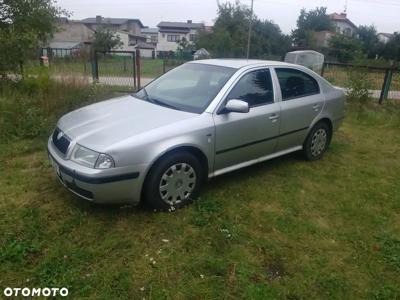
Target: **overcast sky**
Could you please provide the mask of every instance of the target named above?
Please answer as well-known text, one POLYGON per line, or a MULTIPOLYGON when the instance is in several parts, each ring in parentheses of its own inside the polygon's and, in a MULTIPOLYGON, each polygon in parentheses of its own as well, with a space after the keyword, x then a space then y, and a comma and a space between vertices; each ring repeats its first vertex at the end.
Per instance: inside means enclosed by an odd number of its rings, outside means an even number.
MULTIPOLYGON (((72 19, 80 19, 100 15, 107 17, 139 18, 145 26, 155 27, 161 21, 185 21, 190 19, 194 22, 204 22, 208 25, 212 25, 217 13, 217 0, 58 0, 58 5, 73 13, 72 19)), ((254 0, 254 11, 259 18, 272 20, 279 25, 283 32, 288 33, 296 26, 296 21, 301 8, 311 9, 317 6, 328 6, 328 13, 344 11, 346 0, 254 0)), ((400 0, 348 0, 347 8, 348 18, 357 25, 375 25, 379 32, 389 32, 400 31, 400 0)), ((241 3, 250 5, 251 0, 241 0, 241 3)))

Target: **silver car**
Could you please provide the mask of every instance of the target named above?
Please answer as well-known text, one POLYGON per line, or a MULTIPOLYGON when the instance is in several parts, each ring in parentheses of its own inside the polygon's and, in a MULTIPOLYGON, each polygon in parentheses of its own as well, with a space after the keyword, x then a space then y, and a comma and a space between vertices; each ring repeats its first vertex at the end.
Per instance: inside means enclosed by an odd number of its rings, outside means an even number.
POLYGON ((345 95, 342 90, 334 87, 320 76, 305 67, 280 62, 253 60, 211 59, 190 62, 179 66, 153 81, 136 93, 87 106, 64 115, 59 121, 48 141, 49 157, 60 180, 70 191, 87 200, 100 203, 126 203, 137 204, 142 199, 155 208, 162 210, 181 207, 196 197, 203 182, 210 178, 260 162, 296 151, 303 150, 306 160, 316 160, 322 157, 331 140, 333 132, 337 129, 343 118, 345 95))

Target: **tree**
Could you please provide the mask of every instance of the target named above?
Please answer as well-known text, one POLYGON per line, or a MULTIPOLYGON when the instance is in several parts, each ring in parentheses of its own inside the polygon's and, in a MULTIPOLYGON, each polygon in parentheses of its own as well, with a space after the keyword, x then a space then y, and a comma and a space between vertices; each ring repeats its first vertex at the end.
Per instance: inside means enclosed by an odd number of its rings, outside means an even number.
POLYGON ((0 75, 4 75, 8 72, 17 72, 19 69, 22 73, 22 67, 24 63, 34 52, 40 45, 44 45, 56 30, 55 21, 63 15, 68 15, 68 12, 56 6, 54 0, 0 0, 0 75))
POLYGON ((362 56, 362 45, 359 39, 340 34, 338 34, 331 37, 329 41, 329 45, 330 47, 329 51, 331 56, 336 57, 339 62, 346 63, 353 60, 358 56, 362 56))
POLYGON ((386 44, 382 43, 379 44, 378 49, 378 55, 386 59, 400 61, 400 33, 396 32, 386 44))
POLYGON ((326 14, 327 7, 317 7, 316 9, 308 11, 302 9, 298 18, 297 23, 297 29, 293 30, 291 36, 295 45, 299 46, 304 47, 313 47, 313 33, 332 29, 332 25, 330 17, 326 14))
POLYGON ((184 37, 178 41, 177 42, 178 46, 177 50, 180 57, 183 58, 187 57, 191 57, 192 53, 192 52, 194 49, 194 48, 193 44, 189 43, 189 41, 184 37))
POLYGON ((94 34, 94 37, 92 45, 94 51, 106 52, 111 50, 112 49, 121 47, 123 43, 122 42, 119 36, 106 25, 102 25, 97 28, 94 34))
MULTIPOLYGON (((239 1, 234 4, 230 3, 218 4, 218 15, 213 28, 213 32, 201 32, 198 36, 196 43, 196 48, 204 48, 211 52, 213 56, 222 57, 244 57, 246 53, 247 40, 248 34, 248 27, 251 14, 250 10, 247 6, 241 5, 239 1)), ((260 57, 270 55, 282 55, 290 46, 290 40, 288 36, 283 35, 278 25, 270 21, 257 19, 257 16, 253 16, 253 30, 251 40, 250 57, 260 57)))
POLYGON ((377 37, 377 31, 376 29, 373 25, 367 26, 360 25, 358 29, 358 35, 362 45, 362 51, 366 54, 367 54, 368 58, 375 58, 378 49, 379 41, 377 37))

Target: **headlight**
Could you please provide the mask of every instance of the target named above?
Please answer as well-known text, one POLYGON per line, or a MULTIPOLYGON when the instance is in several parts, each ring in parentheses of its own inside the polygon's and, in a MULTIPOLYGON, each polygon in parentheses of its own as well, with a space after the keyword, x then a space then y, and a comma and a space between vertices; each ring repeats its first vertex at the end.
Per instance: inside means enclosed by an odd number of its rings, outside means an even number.
POLYGON ((104 154, 99 153, 77 144, 74 149, 71 158, 71 160, 76 162, 82 165, 93 168, 98 168, 102 169, 111 168, 115 166, 114 162, 111 156, 104 154))
POLYGON ((95 167, 95 168, 102 169, 113 168, 115 165, 113 160, 112 157, 106 154, 100 154, 96 162, 95 167))

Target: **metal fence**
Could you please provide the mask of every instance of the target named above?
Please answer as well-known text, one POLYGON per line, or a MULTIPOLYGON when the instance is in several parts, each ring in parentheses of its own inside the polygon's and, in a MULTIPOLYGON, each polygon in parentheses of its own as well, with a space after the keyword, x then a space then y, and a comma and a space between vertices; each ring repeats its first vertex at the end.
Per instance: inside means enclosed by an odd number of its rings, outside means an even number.
MULTIPOLYGON (((155 78, 184 63, 191 59, 187 57, 167 56, 160 58, 140 58, 140 50, 132 51, 123 51, 91 52, 87 49, 53 49, 46 48, 42 50, 42 54, 48 54, 50 72, 56 76, 68 76, 83 77, 89 82, 94 82, 102 84, 120 86, 127 90, 135 90, 147 84, 155 78)), ((390 67, 364 66, 331 62, 325 62, 322 69, 321 74, 323 77, 333 84, 348 89, 351 76, 361 76, 368 82, 370 94, 374 98, 379 98, 381 103, 386 99, 400 99, 400 69, 394 66, 390 67)))
POLYGON ((386 99, 400 99, 400 82, 399 69, 393 65, 389 67, 362 66, 360 65, 337 63, 329 62, 325 62, 322 69, 321 74, 327 80, 334 85, 346 88, 350 88, 351 79, 355 77, 363 78, 367 83, 369 87, 369 91, 372 98, 378 98, 381 104, 386 99))

